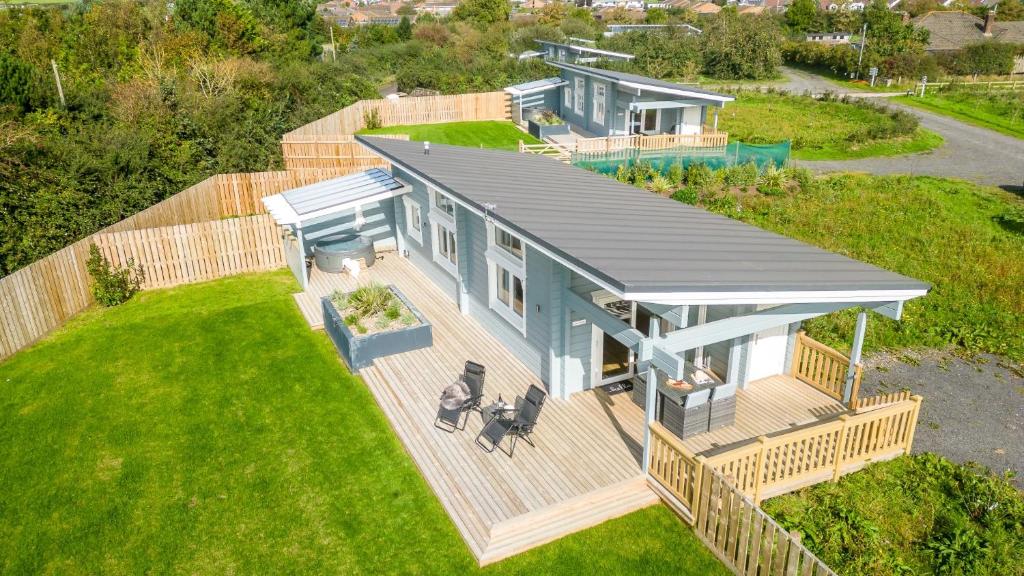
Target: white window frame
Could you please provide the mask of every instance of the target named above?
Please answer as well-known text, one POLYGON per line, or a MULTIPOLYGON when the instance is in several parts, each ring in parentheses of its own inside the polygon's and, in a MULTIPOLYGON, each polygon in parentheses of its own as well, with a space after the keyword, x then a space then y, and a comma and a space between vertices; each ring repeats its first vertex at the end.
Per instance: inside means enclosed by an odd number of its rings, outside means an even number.
POLYGON ((595 83, 593 84, 594 102, 592 116, 593 121, 603 126, 605 122, 607 103, 607 85, 603 83, 595 83))
POLYGON ((641 111, 641 116, 639 130, 640 133, 647 135, 657 134, 661 125, 661 109, 645 109, 641 111), (649 131, 645 129, 645 122, 647 115, 652 112, 655 112, 655 125, 654 129, 649 131))
POLYGON ((407 196, 403 196, 402 198, 405 209, 405 219, 406 235, 414 240, 422 246, 423 242, 422 236, 423 218, 420 203, 407 196), (413 225, 415 215, 415 221, 418 222, 418 227, 413 225))
POLYGON ((459 278, 458 265, 458 241, 457 228, 454 216, 455 202, 440 192, 430 188, 429 193, 430 208, 428 218, 431 228, 431 249, 433 261, 450 273, 454 278, 459 278), (452 216, 437 205, 439 197, 447 200, 452 205, 453 211, 452 216), (450 256, 441 252, 442 246, 447 246, 449 238, 454 242, 454 251, 449 252, 450 256), (443 242, 440 237, 441 233, 448 235, 443 242))
POLYGON ((567 111, 571 110, 573 102, 573 98, 572 89, 571 85, 567 84, 563 90, 564 96, 563 103, 566 110, 567 111))
POLYGON ((582 116, 585 112, 585 86, 586 80, 581 75, 574 78, 574 91, 575 95, 574 110, 576 114, 582 116))
POLYGON ((519 331, 525 336, 526 332, 527 295, 526 256, 526 245, 522 238, 496 225, 492 222, 487 222, 488 247, 485 254, 488 265, 488 294, 489 308, 495 312, 519 331), (498 229, 519 240, 523 248, 522 256, 518 257, 496 242, 495 237, 498 229), (502 268, 509 273, 508 295, 508 302, 503 302, 499 297, 499 285, 502 268), (516 312, 514 304, 515 300, 514 290, 516 278, 522 287, 522 316, 516 312))

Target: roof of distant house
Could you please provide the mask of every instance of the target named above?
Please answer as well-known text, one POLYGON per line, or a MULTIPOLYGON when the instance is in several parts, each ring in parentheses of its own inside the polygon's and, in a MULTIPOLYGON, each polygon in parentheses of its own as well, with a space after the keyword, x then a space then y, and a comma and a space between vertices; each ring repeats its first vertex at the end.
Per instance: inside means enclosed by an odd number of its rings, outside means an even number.
POLYGON ((553 66, 601 78, 629 86, 637 87, 651 91, 685 97, 693 97, 725 102, 734 101, 735 97, 728 95, 692 87, 634 74, 561 62, 552 61, 548 63, 553 66))
POLYGON ((714 14, 719 12, 723 9, 719 6, 711 2, 702 2, 695 5, 690 9, 699 14, 714 14))
POLYGON ((928 50, 937 51, 959 50, 968 45, 990 40, 1011 43, 1024 43, 1024 21, 1001 22, 997 20, 993 23, 991 37, 984 34, 984 19, 961 11, 932 11, 911 20, 917 26, 929 30, 928 50))
POLYGON ((802 302, 823 301, 876 302, 908 299, 926 293, 928 284, 618 182, 613 179, 537 155, 433 144, 427 154, 422 143, 358 135, 357 140, 430 186, 439 189, 474 212, 481 213, 555 259, 590 276, 627 299, 670 303, 724 301, 802 302))

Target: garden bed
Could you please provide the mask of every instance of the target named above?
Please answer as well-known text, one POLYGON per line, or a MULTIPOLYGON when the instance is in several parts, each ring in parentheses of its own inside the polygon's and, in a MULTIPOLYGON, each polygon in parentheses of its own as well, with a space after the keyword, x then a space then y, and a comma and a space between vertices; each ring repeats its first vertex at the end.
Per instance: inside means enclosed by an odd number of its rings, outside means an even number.
POLYGON ((351 369, 357 370, 371 365, 376 358, 432 346, 432 326, 396 286, 391 285, 369 284, 349 293, 336 292, 322 299, 325 329, 340 354, 351 369))
POLYGON ((568 135, 570 131, 569 125, 555 113, 549 110, 541 109, 530 109, 527 117, 528 131, 530 135, 540 140, 557 135, 568 135))

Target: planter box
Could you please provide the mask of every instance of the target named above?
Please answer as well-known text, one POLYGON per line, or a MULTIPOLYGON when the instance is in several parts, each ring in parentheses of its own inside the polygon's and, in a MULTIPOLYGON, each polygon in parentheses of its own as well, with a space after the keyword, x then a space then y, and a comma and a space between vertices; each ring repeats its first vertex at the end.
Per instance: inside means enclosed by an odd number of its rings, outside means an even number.
POLYGON ((414 305, 393 285, 388 286, 418 320, 419 324, 396 330, 362 335, 353 333, 345 323, 328 296, 322 297, 322 306, 324 318, 324 328, 349 368, 354 371, 370 366, 376 358, 432 346, 432 326, 414 305))
POLYGON ((542 140, 550 136, 557 135, 567 135, 571 132, 568 123, 550 125, 544 124, 539 124, 531 120, 528 120, 528 132, 536 138, 542 140))

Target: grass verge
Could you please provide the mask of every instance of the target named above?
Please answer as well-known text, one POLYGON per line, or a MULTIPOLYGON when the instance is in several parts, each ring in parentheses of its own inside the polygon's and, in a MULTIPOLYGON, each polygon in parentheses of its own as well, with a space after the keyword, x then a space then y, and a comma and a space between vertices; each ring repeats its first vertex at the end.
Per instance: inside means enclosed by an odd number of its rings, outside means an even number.
POLYGON ((804 96, 742 92, 737 99, 719 113, 719 129, 728 132, 731 140, 752 143, 770 143, 791 140, 793 158, 807 160, 840 160, 923 152, 940 146, 944 140, 939 135, 916 126, 916 119, 887 113, 874 108, 869 104, 858 104, 829 100, 818 100, 804 96))
POLYGON ((762 507, 786 528, 800 532, 803 543, 838 573, 871 576, 885 576, 905 574, 930 575, 1021 576, 1024 572, 1024 495, 1002 479, 989 476, 972 466, 961 466, 931 454, 921 454, 872 465, 860 472, 843 477, 838 483, 824 483, 764 502, 762 507))
POLYGON ((585 570, 613 574, 728 574, 680 520, 662 506, 645 509, 481 570, 362 383, 344 369, 326 335, 309 331, 290 294, 297 289, 287 270, 139 294, 121 307, 85 312, 49 338, 0 364, 0 542, 0 574, 184 573, 467 574, 560 574, 585 570))
POLYGON ((973 125, 993 130, 1014 137, 1024 139, 1024 93, 1017 97, 1015 103, 1008 98, 1001 102, 992 100, 999 94, 966 92, 962 93, 929 94, 923 97, 902 96, 893 98, 894 101, 935 113, 942 114, 973 125))
POLYGON ((523 140, 525 144, 535 144, 541 142, 519 129, 511 121, 471 121, 434 124, 392 126, 370 130, 361 130, 359 134, 408 134, 412 140, 471 147, 479 147, 509 150, 517 150, 519 140, 523 140))

